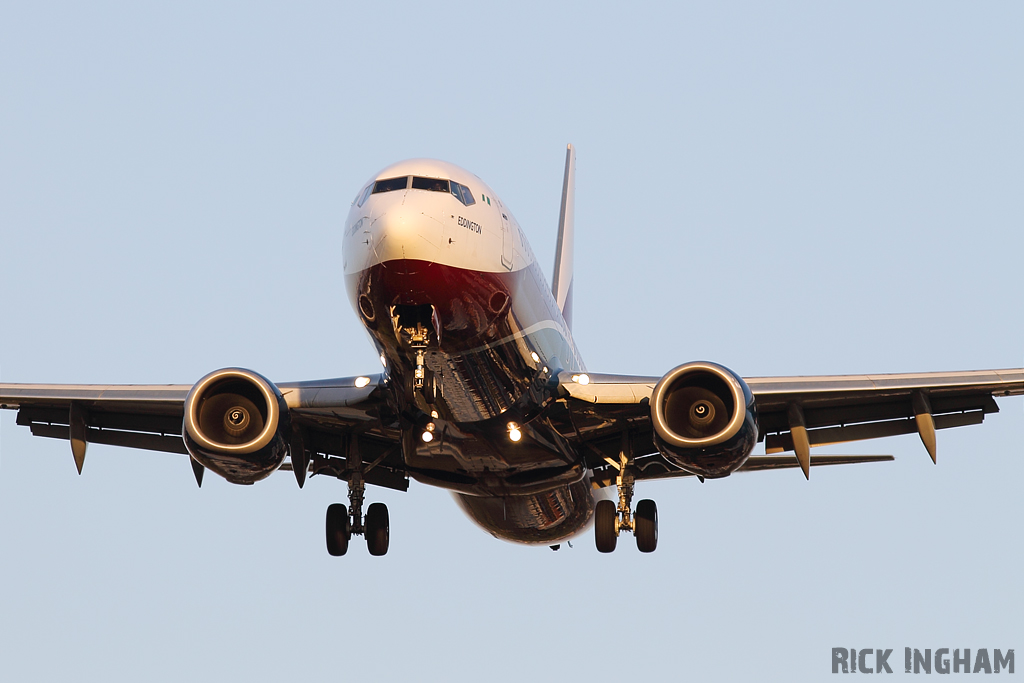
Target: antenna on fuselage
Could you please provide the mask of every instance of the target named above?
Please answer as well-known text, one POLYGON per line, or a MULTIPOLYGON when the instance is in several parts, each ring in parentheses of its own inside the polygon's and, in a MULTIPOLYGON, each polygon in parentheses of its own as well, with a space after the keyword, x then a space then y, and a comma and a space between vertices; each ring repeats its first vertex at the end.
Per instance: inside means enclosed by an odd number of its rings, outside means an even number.
POLYGON ((552 290, 559 308, 567 325, 571 330, 572 324, 573 247, 574 239, 575 152, 574 147, 570 143, 567 147, 556 250, 552 286, 552 290))

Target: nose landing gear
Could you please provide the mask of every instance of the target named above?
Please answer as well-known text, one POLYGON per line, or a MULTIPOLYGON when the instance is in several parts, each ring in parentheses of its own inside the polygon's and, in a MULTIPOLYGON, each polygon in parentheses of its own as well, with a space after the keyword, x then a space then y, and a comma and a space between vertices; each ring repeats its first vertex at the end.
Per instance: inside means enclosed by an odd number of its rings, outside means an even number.
POLYGON ((416 389, 423 389, 426 377, 425 366, 425 353, 433 338, 436 343, 440 343, 441 335, 441 324, 436 310, 433 305, 427 304, 419 305, 396 305, 391 307, 391 316, 396 336, 400 343, 406 344, 410 350, 415 351, 414 385, 416 389))
POLYGON ((634 478, 624 449, 618 465, 619 474, 616 479, 619 501, 617 507, 612 500, 603 500, 598 502, 595 509, 595 539, 598 552, 609 553, 615 550, 619 533, 623 531, 632 532, 635 536, 638 549, 644 553, 653 552, 657 546, 658 531, 657 506, 653 500, 646 499, 639 501, 634 514, 630 508, 634 490, 634 478))

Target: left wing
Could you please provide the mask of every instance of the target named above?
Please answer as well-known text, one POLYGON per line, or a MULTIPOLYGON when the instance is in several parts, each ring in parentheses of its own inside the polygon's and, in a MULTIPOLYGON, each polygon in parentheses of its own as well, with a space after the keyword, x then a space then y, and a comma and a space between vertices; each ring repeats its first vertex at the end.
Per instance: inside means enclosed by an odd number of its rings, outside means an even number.
MULTIPOLYGON (((681 469, 667 469, 667 465, 662 460, 641 457, 635 466, 636 472, 634 480, 649 480, 683 478, 698 476, 681 469)), ((794 469, 802 465, 791 456, 767 456, 751 456, 737 472, 746 472, 783 469, 794 469)), ((895 459, 890 455, 830 455, 812 455, 809 463, 810 467, 833 465, 891 461, 895 459)), ((606 459, 607 467, 600 467, 594 474, 591 485, 595 488, 602 488, 615 485, 620 466, 610 459, 606 459)))
MULTIPOLYGON (((935 430, 981 423, 987 414, 999 412, 994 397, 1024 395, 1024 369, 1015 369, 942 373, 744 378, 755 398, 760 441, 764 439, 767 456, 752 456, 743 469, 773 469, 779 467, 801 467, 807 477, 811 465, 836 463, 809 456, 810 447, 918 432, 932 459, 936 459, 935 430), (795 452, 793 457, 771 455, 788 451, 795 452)), ((567 395, 570 431, 583 443, 591 466, 609 476, 624 451, 634 453, 639 474, 636 479, 686 475, 663 459, 654 447, 649 402, 658 377, 587 374, 574 376, 563 372, 558 378, 567 395)), ((870 461, 878 459, 865 456, 842 456, 844 463, 870 461)))

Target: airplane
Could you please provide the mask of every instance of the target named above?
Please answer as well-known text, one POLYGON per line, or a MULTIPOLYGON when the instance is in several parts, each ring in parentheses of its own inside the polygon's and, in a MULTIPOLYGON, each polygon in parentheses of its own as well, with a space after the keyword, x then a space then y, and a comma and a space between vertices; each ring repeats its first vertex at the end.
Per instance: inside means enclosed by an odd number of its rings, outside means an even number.
POLYGON ((746 471, 798 468, 808 480, 811 467, 893 460, 887 455, 811 455, 812 447, 918 432, 932 462, 936 462, 936 430, 975 424, 999 409, 993 397, 1024 395, 1024 368, 959 372, 838 376, 742 377, 715 361, 686 362, 658 377, 591 373, 585 366, 572 337, 575 150, 567 146, 553 277, 550 287, 511 209, 480 178, 453 164, 429 159, 410 159, 386 167, 358 189, 343 229, 343 271, 348 299, 380 356, 381 372, 337 379, 275 383, 248 368, 220 368, 190 385, 80 385, 0 384, 0 408, 17 410, 17 422, 38 436, 69 440, 78 473, 82 472, 88 442, 187 455, 199 487, 207 469, 235 484, 251 485, 278 471, 292 471, 301 489, 308 475, 329 475, 347 483, 349 504, 330 504, 325 519, 326 546, 332 556, 346 555, 352 536, 364 535, 370 555, 386 555, 390 544, 389 510, 380 502, 363 510, 367 484, 406 492, 410 479, 449 490, 463 511, 487 532, 504 541, 555 548, 593 528, 597 550, 612 553, 621 533, 633 533, 639 552, 651 553, 658 545, 658 508, 653 500, 632 501, 638 482, 686 477, 719 478, 746 471), (761 441, 766 454, 751 455, 761 441))

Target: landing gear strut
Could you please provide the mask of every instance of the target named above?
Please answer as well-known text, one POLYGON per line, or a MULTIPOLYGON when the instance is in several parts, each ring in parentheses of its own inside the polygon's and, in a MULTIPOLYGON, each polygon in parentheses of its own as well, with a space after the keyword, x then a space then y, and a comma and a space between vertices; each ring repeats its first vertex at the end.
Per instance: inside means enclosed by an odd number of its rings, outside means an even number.
MULTIPOLYGON (((365 535, 369 553, 374 556, 381 556, 387 553, 389 546, 389 514, 386 505, 382 503, 374 503, 369 506, 364 523, 363 508, 365 484, 360 467, 351 472, 348 483, 350 505, 346 508, 343 504, 333 504, 328 507, 326 518, 326 541, 329 554, 333 556, 345 556, 352 535, 365 535)), ((361 465, 361 460, 354 458, 353 460, 361 465)))
POLYGON ((617 507, 612 500, 602 500, 597 503, 595 511, 595 539, 598 552, 609 553, 615 550, 619 533, 623 531, 633 532, 640 552, 649 553, 656 549, 658 534, 657 507, 653 500, 646 499, 639 501, 634 515, 631 506, 634 489, 634 478, 627 455, 628 450, 624 448, 618 464, 619 473, 616 479, 619 500, 617 507))

